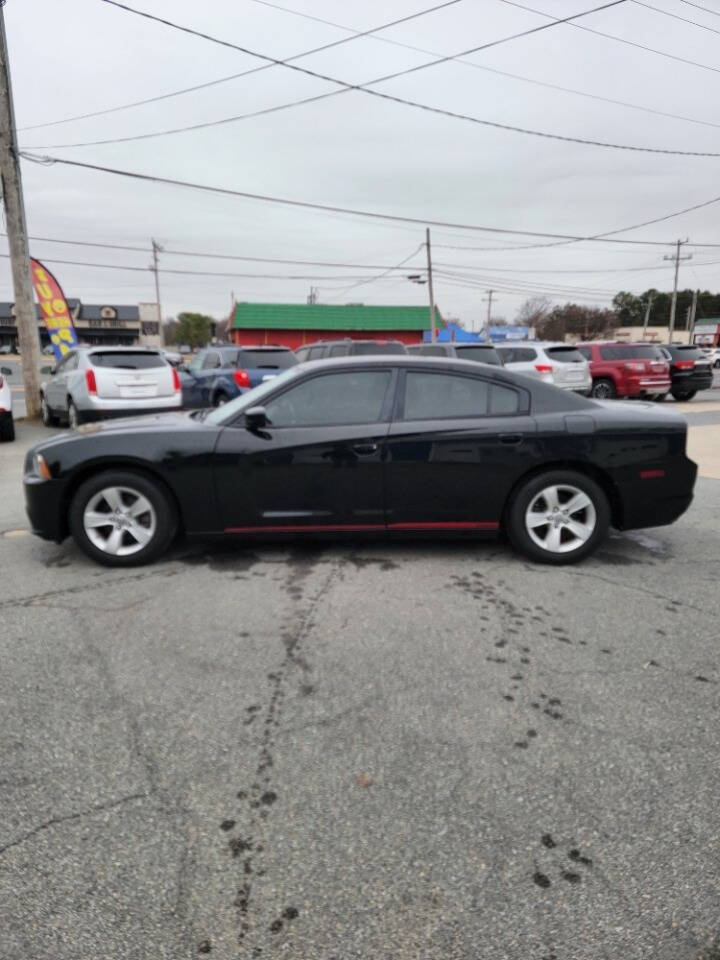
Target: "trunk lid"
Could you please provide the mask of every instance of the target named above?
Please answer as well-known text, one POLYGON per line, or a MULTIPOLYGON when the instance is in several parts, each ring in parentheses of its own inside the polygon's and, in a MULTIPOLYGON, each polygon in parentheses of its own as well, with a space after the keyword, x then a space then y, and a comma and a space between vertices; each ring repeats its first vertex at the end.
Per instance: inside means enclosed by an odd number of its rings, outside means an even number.
POLYGON ((98 397, 102 399, 121 399, 129 401, 151 398, 172 397, 174 393, 172 368, 159 353, 153 351, 123 350, 105 350, 89 354, 89 360, 95 376, 98 397))

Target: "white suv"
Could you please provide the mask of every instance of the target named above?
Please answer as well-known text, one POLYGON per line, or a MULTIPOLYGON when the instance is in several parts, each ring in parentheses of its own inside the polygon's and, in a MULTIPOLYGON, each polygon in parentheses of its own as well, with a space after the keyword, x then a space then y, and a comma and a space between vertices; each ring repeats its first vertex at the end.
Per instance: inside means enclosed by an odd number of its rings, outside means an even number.
POLYGON ((138 414, 176 410, 182 406, 182 390, 177 370, 169 364, 160 351, 144 348, 99 346, 95 347, 81 347, 69 353, 59 362, 41 388, 42 419, 46 426, 53 426, 59 418, 74 428, 84 422, 119 416, 133 416, 138 414))
POLYGON ((575 347, 564 343, 525 341, 511 344, 497 343, 495 347, 505 367, 518 373, 534 377, 559 388, 589 395, 592 385, 589 363, 575 347))

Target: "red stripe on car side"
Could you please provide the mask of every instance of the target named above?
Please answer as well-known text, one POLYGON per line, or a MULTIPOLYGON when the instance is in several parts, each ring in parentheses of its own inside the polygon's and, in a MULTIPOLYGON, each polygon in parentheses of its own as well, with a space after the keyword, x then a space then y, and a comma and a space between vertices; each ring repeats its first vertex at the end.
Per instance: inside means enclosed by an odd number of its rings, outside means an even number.
POLYGON ((494 530, 499 529, 499 522, 489 521, 483 522, 448 522, 392 523, 387 526, 389 530, 459 530, 494 530))
POLYGON ((400 531, 445 530, 499 530, 500 523, 492 521, 486 522, 447 522, 393 523, 386 526, 381 524, 289 525, 233 527, 224 528, 226 534, 250 533, 269 533, 312 532, 352 532, 394 530, 400 531))

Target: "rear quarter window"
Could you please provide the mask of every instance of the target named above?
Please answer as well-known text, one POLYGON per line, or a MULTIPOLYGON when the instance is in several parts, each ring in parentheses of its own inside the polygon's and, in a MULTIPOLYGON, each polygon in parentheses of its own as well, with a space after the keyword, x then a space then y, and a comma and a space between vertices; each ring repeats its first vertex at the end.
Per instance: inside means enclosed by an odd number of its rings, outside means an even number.
POLYGON ((577 348, 573 347, 549 347, 544 350, 549 358, 556 362, 565 363, 580 363, 585 361, 585 358, 577 348))
POLYGON ((622 345, 604 346, 600 348, 600 354, 603 360, 629 360, 633 359, 654 360, 665 360, 664 356, 659 347, 653 345, 641 344, 620 344, 622 345))
POLYGON ((93 366, 103 368, 113 368, 137 370, 166 367, 167 363, 159 353, 109 351, 89 354, 89 361, 93 366))

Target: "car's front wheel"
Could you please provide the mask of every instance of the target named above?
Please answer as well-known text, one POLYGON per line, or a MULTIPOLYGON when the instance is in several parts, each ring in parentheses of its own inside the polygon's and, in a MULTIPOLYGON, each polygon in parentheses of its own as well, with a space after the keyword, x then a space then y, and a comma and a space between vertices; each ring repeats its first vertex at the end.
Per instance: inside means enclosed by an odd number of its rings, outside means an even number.
POLYGON ((81 485, 73 498, 69 513, 69 526, 75 542, 91 558, 107 566, 136 566, 153 561, 165 551, 174 538, 177 528, 176 513, 168 495, 159 483, 139 473, 120 471, 107 471, 95 475, 81 485))
POLYGON ((594 381, 591 391, 591 396, 596 399, 614 399, 617 395, 617 391, 615 385, 611 379, 601 378, 594 381))
POLYGON ((514 495, 507 510, 506 521, 507 533, 512 544, 517 550, 542 563, 555 564, 567 564, 576 562, 591 554, 606 537, 611 517, 608 500, 603 490, 592 478, 576 471, 550 471, 529 479, 514 495))
POLYGON ((68 399, 67 418, 68 425, 70 429, 77 429, 84 421, 73 400, 68 399))

